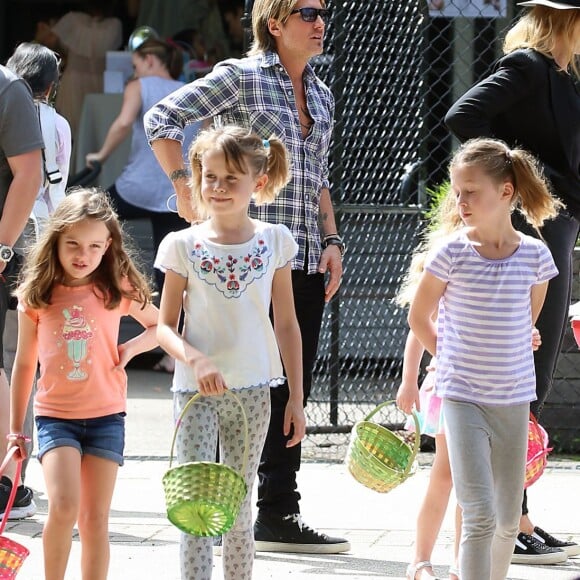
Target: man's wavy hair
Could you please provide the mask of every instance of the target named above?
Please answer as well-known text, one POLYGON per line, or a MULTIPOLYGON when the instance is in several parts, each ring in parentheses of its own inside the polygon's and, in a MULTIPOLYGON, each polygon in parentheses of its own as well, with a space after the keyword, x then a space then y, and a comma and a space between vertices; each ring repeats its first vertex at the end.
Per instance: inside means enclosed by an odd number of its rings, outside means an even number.
MULTIPOLYGON (((252 20, 253 42, 247 55, 254 55, 270 51, 276 52, 276 43, 275 38, 271 35, 268 26, 269 19, 274 19, 284 23, 288 19, 299 0, 255 0, 252 12, 252 20)), ((325 8, 326 4, 325 0, 321 0, 322 7, 325 8)))

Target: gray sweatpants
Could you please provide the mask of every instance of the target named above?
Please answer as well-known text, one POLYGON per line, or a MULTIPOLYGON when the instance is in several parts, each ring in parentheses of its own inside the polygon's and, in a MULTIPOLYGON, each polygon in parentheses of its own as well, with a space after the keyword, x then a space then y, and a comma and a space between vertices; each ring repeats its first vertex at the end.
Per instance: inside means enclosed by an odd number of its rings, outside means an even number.
POLYGON ((462 580, 505 580, 508 570, 519 526, 527 449, 527 436, 529 413, 529 403, 507 406, 494 406, 444 399, 442 406, 452 475, 458 503, 463 509, 463 523, 459 558, 460 566, 460 576, 462 580))
MULTIPOLYGON (((215 461, 218 433, 221 461, 239 471, 242 469, 244 445, 242 430, 243 419, 239 405, 229 396, 204 397, 201 401, 193 403, 180 426, 176 442, 178 463, 197 461, 215 461)), ((248 459, 244 476, 248 490, 233 528, 223 535, 223 564, 225 580, 251 580, 255 550, 254 545, 251 494, 269 424, 270 414, 270 387, 258 388, 236 391, 248 419, 248 459)), ((180 564, 182 580, 210 580, 212 576, 212 555, 213 537, 197 537, 182 533, 180 540, 180 564)), ((174 412, 176 419, 187 402, 191 397, 191 393, 174 393, 174 412)))

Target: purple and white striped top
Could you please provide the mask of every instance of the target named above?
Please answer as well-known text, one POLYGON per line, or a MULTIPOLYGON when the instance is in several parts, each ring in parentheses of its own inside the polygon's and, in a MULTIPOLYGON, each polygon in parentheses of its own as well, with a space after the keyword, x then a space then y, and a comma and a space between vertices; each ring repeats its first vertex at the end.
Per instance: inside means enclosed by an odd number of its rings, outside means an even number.
POLYGON ((535 376, 531 338, 532 327, 530 294, 532 286, 555 277, 558 273, 549 250, 540 240, 521 234, 521 244, 512 255, 504 259, 493 260, 482 257, 467 236, 464 229, 448 238, 430 254, 424 267, 427 271, 448 284, 439 305, 436 374, 436 394, 441 397, 491 405, 513 405, 536 400, 535 376))

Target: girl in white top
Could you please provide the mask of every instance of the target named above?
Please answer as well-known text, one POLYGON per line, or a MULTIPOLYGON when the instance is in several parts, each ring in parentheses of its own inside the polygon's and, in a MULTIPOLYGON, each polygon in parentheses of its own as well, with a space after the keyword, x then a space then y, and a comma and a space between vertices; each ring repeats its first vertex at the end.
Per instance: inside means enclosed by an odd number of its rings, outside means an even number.
POLYGON ((465 227, 447 237, 429 254, 409 312, 410 328, 427 350, 436 357, 435 393, 443 399, 442 407, 451 469, 458 502, 463 511, 459 575, 462 580, 501 580, 506 577, 518 530, 526 459, 529 404, 535 397, 535 378, 531 340, 532 327, 542 307, 549 279, 558 274, 550 253, 542 242, 515 230, 510 219, 516 207, 535 228, 554 216, 561 203, 551 196, 532 155, 493 139, 475 139, 465 143, 454 156, 450 166, 451 186, 456 198, 458 211, 465 227), (438 305, 437 327, 432 314, 438 305))
MULTIPOLYGON (((158 337, 162 347, 176 359, 173 387, 176 418, 195 391, 205 396, 185 417, 178 432, 177 455, 179 462, 214 460, 219 430, 220 456, 225 464, 241 471, 244 441, 240 434, 242 422, 241 411, 224 393, 226 389, 235 390, 248 416, 249 430, 247 469, 244 475, 249 491, 234 526, 223 538, 224 575, 229 580, 251 580, 254 551, 251 505, 251 492, 269 422, 269 388, 283 383, 285 369, 290 390, 284 425, 285 435, 293 433, 288 446, 299 443, 305 434, 302 381, 301 340, 293 304, 290 263, 298 248, 288 229, 249 218, 248 207, 253 196, 257 203, 270 203, 289 178, 288 156, 283 143, 275 136, 264 142, 257 135, 239 127, 227 126, 207 130, 199 135, 190 150, 192 203, 197 214, 210 218, 187 229, 169 234, 161 243, 155 264, 165 272, 158 337), (178 330, 181 308, 186 312, 182 334, 178 330), (270 305, 273 313, 274 326, 269 319, 270 305)), ((212 576, 212 539, 181 534, 181 579, 207 580, 212 576)))

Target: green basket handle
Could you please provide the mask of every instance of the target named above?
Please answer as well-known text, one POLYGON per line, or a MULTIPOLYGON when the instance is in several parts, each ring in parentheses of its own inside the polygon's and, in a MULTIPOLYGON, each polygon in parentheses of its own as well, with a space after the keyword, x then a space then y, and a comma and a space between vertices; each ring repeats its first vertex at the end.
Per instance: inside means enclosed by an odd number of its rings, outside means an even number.
MULTIPOLYGON (((413 410, 411 414, 415 424, 415 438, 412 450, 412 461, 409 461, 407 467, 403 473, 403 477, 406 477, 409 473, 413 465, 415 459, 418 453, 420 444, 420 425, 418 417, 416 411, 413 410)), ((380 404, 372 411, 366 416, 364 420, 367 421, 369 420, 377 413, 383 408, 388 405, 397 402, 394 400, 389 400, 380 404)))
MULTIPOLYGON (((248 455, 248 441, 249 437, 248 432, 248 419, 244 408, 238 396, 233 392, 229 390, 225 390, 224 394, 233 398, 240 408, 243 417, 244 445, 244 449, 242 461, 242 476, 244 477, 247 469, 248 455)), ((190 400, 186 403, 177 420, 173 435, 171 446, 169 467, 171 470, 174 453, 174 448, 179 428, 185 415, 192 404, 200 399, 203 395, 198 392, 192 396, 190 400)))

